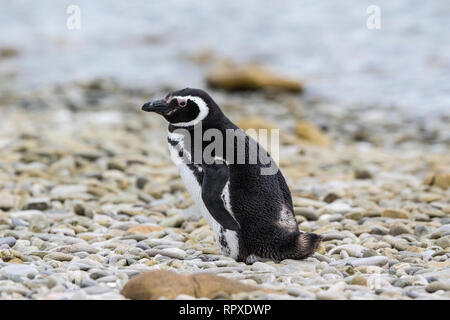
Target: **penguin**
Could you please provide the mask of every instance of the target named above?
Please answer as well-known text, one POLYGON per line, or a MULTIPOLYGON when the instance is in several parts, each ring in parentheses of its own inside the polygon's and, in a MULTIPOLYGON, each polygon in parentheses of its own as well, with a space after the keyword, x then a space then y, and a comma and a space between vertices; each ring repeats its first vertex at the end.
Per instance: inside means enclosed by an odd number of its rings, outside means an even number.
POLYGON ((171 159, 175 164, 187 189, 202 215, 213 230, 216 242, 223 255, 231 257, 237 261, 249 264, 259 261, 293 259, 303 259, 314 254, 322 238, 319 234, 300 232, 295 218, 291 194, 284 177, 267 151, 241 129, 228 119, 208 93, 200 89, 186 88, 170 92, 165 98, 148 102, 142 106, 142 111, 158 113, 168 121, 168 145, 171 159), (213 143, 217 148, 210 148, 213 143))

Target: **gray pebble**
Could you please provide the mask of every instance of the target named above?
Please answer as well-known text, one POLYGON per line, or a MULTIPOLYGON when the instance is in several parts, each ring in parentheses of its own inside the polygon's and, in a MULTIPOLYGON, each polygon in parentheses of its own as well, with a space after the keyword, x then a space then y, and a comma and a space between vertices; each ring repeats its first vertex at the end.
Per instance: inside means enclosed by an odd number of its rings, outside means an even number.
POLYGON ((19 218, 12 217, 11 220, 11 222, 14 228, 21 227, 27 227, 30 225, 27 222, 19 218))
POLYGON ((38 274, 38 270, 33 266, 24 264, 20 264, 12 263, 0 269, 0 273, 3 274, 9 278, 9 277, 13 277, 18 276, 18 277, 27 276, 25 277, 33 276, 37 274, 38 274))
POLYGON ((251 270, 261 272, 270 272, 274 273, 276 272, 276 268, 265 263, 256 261, 258 262, 253 263, 252 267, 251 265, 251 270))
POLYGON ((30 210, 37 210, 44 211, 48 209, 51 206, 49 198, 33 198, 29 199, 25 207, 25 209, 30 210))
POLYGON ((81 263, 77 262, 79 263, 75 263, 75 265, 78 269, 83 271, 87 271, 91 269, 91 266, 87 264, 83 263, 81 263))
POLYGON ((112 271, 100 269, 92 269, 91 271, 90 278, 96 280, 103 277, 108 276, 112 274, 112 271))
POLYGON ((46 255, 45 256, 46 259, 50 259, 58 261, 70 261, 74 258, 73 257, 72 255, 59 252, 52 252, 46 255))
POLYGON ((111 291, 111 289, 105 286, 95 285, 87 287, 84 289, 87 294, 92 295, 96 295, 106 293, 111 291))
POLYGON ((180 215, 177 215, 173 216, 164 220, 161 224, 162 227, 180 227, 185 220, 186 219, 182 216, 180 215))
POLYGON ((360 258, 354 259, 349 262, 350 265, 354 267, 366 265, 369 265, 382 266, 388 263, 388 258, 384 256, 371 256, 373 257, 364 258, 360 258))
POLYGON ((413 299, 416 299, 421 297, 421 295, 417 290, 411 289, 406 289, 405 291, 404 289, 403 295, 404 295, 413 299))
POLYGON ((345 250, 350 256, 355 257, 362 257, 365 250, 367 250, 367 248, 357 244, 344 244, 346 245, 341 245, 334 248, 330 250, 329 254, 331 255, 336 253, 340 253, 342 251, 340 250, 345 250))
POLYGON ((146 250, 150 249, 150 246, 146 243, 142 241, 141 241, 137 243, 136 247, 137 247, 145 251, 146 250))
POLYGON ((404 269, 407 274, 409 275, 413 275, 417 272, 424 269, 422 268, 424 267, 409 267, 404 269))
POLYGON ((321 234, 322 238, 323 236, 323 241, 338 240, 342 240, 346 237, 341 233, 333 231, 329 232, 326 232, 321 234))
POLYGON ((335 274, 341 276, 339 277, 343 277, 343 275, 340 271, 333 267, 326 267, 325 270, 324 268, 320 274, 321 277, 322 275, 322 277, 327 274, 335 274))
POLYGON ((157 254, 159 254, 172 258, 182 259, 186 256, 186 252, 184 250, 177 248, 166 248, 162 249, 151 249, 145 252, 150 252, 149 255, 153 256, 157 254))
POLYGON ((98 283, 115 282, 117 279, 117 277, 113 275, 108 276, 102 277, 97 280, 98 283))
POLYGON ((392 284, 396 287, 405 288, 403 287, 409 286, 412 284, 408 281, 404 279, 399 279, 397 280, 392 284))
POLYGON ((16 239, 13 237, 3 237, 5 238, 0 238, 0 245, 6 244, 7 245, 10 247, 13 247, 16 243, 16 239))
POLYGON ((135 276, 141 273, 140 271, 131 269, 124 269, 120 270, 123 271, 128 277, 130 279, 135 276))
POLYGON ((443 237, 447 235, 450 235, 450 224, 446 224, 442 226, 433 231, 430 236, 431 239, 437 239, 441 237, 443 237))
POLYGON ((86 243, 80 242, 82 243, 76 243, 69 246, 61 249, 61 252, 65 253, 74 254, 72 253, 85 252, 91 254, 95 253, 99 250, 94 247, 86 243))
POLYGON ((149 223, 153 222, 153 219, 151 219, 145 216, 137 215, 139 216, 134 216, 134 220, 139 223, 143 224, 145 223, 149 223))
POLYGON ((124 259, 124 257, 120 255, 114 255, 109 257, 108 264, 115 264, 120 260, 124 259))
POLYGON ((414 234, 419 237, 421 237, 429 233, 430 232, 428 227, 424 225, 416 225, 414 229, 414 234))
POLYGON ((76 252, 78 253, 74 253, 73 255, 78 257, 82 259, 83 259, 89 256, 89 253, 85 252, 76 252))
POLYGON ((316 252, 312 257, 316 258, 319 261, 329 263, 332 261, 330 258, 324 255, 320 254, 316 252))
POLYGON ((95 279, 88 278, 84 278, 86 279, 81 280, 80 287, 83 288, 91 287, 97 285, 97 281, 93 280, 95 279))

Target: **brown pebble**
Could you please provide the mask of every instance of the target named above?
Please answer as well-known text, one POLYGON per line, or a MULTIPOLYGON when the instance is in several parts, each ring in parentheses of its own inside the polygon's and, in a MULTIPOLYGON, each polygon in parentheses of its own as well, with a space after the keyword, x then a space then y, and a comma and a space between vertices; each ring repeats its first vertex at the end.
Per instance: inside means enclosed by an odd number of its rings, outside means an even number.
POLYGON ((367 282, 366 278, 365 278, 361 276, 358 275, 354 276, 351 282, 351 284, 365 286, 367 286, 367 282))
POLYGON ((372 177, 372 175, 368 170, 364 169, 357 169, 356 171, 355 169, 354 175, 356 179, 371 179, 372 177))
POLYGON ((426 287, 426 291, 431 293, 435 292, 439 290, 450 291, 450 283, 446 283, 438 281, 430 283, 426 287))
POLYGON ((23 261, 21 259, 17 258, 14 258, 10 260, 9 259, 8 263, 16 263, 23 264, 23 261))
POLYGON ((405 219, 409 219, 409 213, 403 210, 397 209, 387 209, 383 211, 381 215, 383 217, 390 218, 405 219))
POLYGON ((128 229, 127 228, 127 232, 131 232, 143 234, 152 233, 150 232, 159 231, 163 229, 163 228, 159 226, 135 226, 128 229))
POLYGON ((298 137, 311 143, 325 147, 329 147, 332 142, 330 138, 315 125, 306 121, 299 121, 296 125, 295 129, 298 137))
POLYGON ((335 201, 340 198, 337 194, 333 193, 329 193, 324 197, 323 201, 327 203, 331 203, 335 201))

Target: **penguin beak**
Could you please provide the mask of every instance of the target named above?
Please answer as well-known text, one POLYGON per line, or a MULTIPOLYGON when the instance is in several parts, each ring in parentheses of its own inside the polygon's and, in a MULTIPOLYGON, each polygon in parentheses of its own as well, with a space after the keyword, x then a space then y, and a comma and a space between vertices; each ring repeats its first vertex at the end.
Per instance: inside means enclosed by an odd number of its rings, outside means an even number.
POLYGON ((159 99, 161 100, 154 100, 146 103, 142 106, 142 110, 148 112, 155 112, 161 114, 163 114, 169 111, 170 107, 168 103, 163 99, 159 99))

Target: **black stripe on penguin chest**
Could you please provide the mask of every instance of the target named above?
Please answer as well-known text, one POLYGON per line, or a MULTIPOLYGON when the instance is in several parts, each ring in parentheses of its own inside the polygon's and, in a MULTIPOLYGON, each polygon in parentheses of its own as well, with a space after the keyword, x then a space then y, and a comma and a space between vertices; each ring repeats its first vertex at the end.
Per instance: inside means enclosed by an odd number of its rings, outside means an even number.
POLYGON ((203 180, 203 174, 201 166, 197 164, 192 163, 182 147, 180 146, 179 141, 169 139, 168 140, 169 145, 170 145, 177 150, 179 158, 183 159, 184 164, 192 173, 199 184, 201 187, 203 180))

